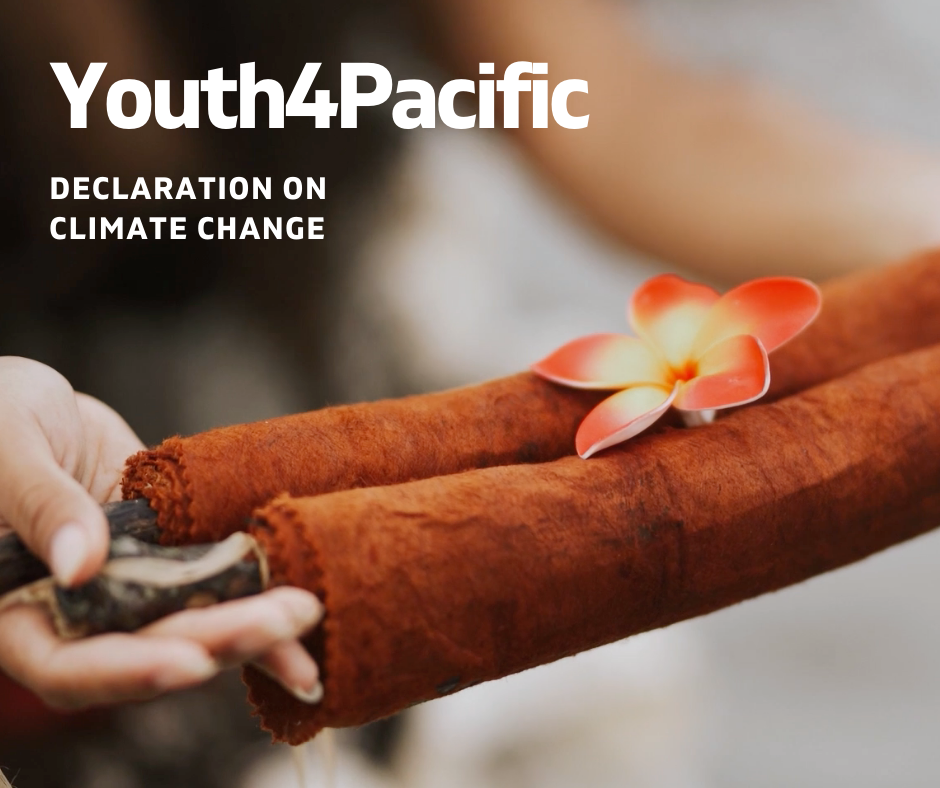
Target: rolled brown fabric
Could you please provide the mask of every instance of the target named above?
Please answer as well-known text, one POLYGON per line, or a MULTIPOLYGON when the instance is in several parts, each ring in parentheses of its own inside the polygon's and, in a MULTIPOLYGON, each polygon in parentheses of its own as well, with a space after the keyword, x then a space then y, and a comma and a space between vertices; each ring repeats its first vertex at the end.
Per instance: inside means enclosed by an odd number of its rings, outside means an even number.
POLYGON ((820 317, 800 335, 771 355, 771 384, 767 397, 777 399, 832 379, 872 362, 932 345, 940 341, 940 252, 932 249, 904 263, 876 270, 860 272, 830 281, 823 286, 824 300, 820 317))
POLYGON ((587 461, 572 457, 540 465, 500 467, 388 487, 356 490, 300 499, 282 498, 259 511, 253 532, 266 552, 275 580, 313 590, 327 605, 324 623, 310 646, 323 671, 325 697, 318 707, 300 704, 256 671, 246 674, 262 723, 278 739, 299 744, 322 729, 367 723, 414 704, 632 635, 721 608, 855 561, 940 525, 940 346, 887 360, 777 403, 744 409, 710 426, 646 436, 587 461))
POLYGON ((575 431, 584 416, 606 393, 560 388, 528 372, 478 385, 426 395, 330 408, 249 424, 230 426, 185 438, 175 437, 130 459, 123 483, 125 498, 147 497, 169 542, 215 542, 246 526, 251 511, 282 492, 305 495, 406 481, 490 466, 549 461, 573 451, 575 431))
MULTIPOLYGON (((256 423, 223 428, 187 438, 174 437, 130 460, 124 482, 124 497, 146 497, 157 513, 168 543, 218 541, 244 526, 251 510, 284 492, 300 496, 366 486, 379 486, 491 466, 548 461, 574 453, 574 436, 581 420, 607 394, 562 388, 529 374, 521 374, 478 385, 397 400, 338 407, 256 423)), ((825 285, 822 314, 810 328, 771 356, 771 389, 767 398, 774 399, 836 377, 870 362, 940 341, 940 252, 932 252, 897 266, 856 274, 825 285)))

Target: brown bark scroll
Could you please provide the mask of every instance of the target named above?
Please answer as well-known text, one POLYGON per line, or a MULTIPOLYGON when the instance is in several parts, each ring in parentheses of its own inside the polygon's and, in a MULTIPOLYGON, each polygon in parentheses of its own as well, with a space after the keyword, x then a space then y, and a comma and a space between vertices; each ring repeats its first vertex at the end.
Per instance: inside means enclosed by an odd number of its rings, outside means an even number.
MULTIPOLYGON (((573 453, 575 430, 585 415, 605 394, 577 391, 553 385, 527 373, 479 385, 406 399, 339 407, 252 424, 223 428, 187 438, 172 438, 130 460, 124 482, 125 498, 145 497, 154 506, 169 543, 213 542, 245 526, 251 510, 279 494, 312 495, 351 488, 386 485, 485 467, 550 461, 573 453)), ((807 331, 773 354, 770 400, 836 377, 870 362, 940 341, 940 252, 934 252, 897 266, 846 277, 824 286, 824 305, 820 317, 807 331)))
POLYGON ((823 287, 823 307, 819 318, 794 340, 771 354, 771 385, 767 397, 772 400, 798 392, 876 361, 940 343, 940 250, 934 250, 915 257, 903 263, 875 270, 859 272, 827 282, 823 287))
POLYGON ((744 409, 708 427, 643 436, 586 462, 573 456, 541 465, 498 467, 392 486, 348 491, 301 499, 283 497, 259 511, 253 531, 268 556, 273 580, 310 589, 324 601, 327 617, 309 645, 321 666, 326 695, 319 706, 302 705, 256 671, 246 675, 264 726, 278 739, 299 744, 323 728, 364 724, 411 705, 638 633, 709 612, 853 562, 940 525, 940 346, 887 360, 779 402, 744 409))
POLYGON ((527 373, 450 391, 365 404, 334 407, 251 424, 235 425, 186 438, 172 437, 156 448, 130 459, 124 481, 124 497, 145 497, 156 511, 168 541, 188 543, 215 541, 246 526, 251 510, 283 492, 302 495, 387 484, 447 474, 478 467, 547 461, 572 452, 575 432, 584 415, 604 397, 603 393, 564 389, 527 373))

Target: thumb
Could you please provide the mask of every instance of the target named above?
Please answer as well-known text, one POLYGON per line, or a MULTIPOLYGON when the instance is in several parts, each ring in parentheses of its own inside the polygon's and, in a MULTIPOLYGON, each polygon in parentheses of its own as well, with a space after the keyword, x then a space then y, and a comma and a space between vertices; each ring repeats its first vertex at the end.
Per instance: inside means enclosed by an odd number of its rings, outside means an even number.
POLYGON ((0 514, 33 552, 45 561, 60 585, 71 586, 83 582, 94 576, 103 564, 107 554, 110 537, 106 519, 100 507, 79 482, 59 466, 43 433, 34 423, 5 424, 3 445, 0 449, 0 514))

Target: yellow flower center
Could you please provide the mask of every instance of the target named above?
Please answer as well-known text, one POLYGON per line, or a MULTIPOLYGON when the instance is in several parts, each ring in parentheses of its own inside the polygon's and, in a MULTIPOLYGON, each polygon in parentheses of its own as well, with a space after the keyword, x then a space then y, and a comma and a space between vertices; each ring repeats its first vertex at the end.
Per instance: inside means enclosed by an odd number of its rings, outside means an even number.
POLYGON ((693 379, 698 376, 698 365, 696 361, 690 360, 680 367, 670 367, 667 379, 668 384, 671 386, 678 382, 685 382, 693 379))

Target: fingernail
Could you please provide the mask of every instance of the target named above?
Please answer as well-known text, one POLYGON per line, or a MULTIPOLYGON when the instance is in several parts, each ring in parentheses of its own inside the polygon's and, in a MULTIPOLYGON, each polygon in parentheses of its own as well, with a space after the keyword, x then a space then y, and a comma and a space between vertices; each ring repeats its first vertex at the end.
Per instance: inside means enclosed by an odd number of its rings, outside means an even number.
POLYGON ((57 581, 61 585, 68 587, 73 585, 88 556, 88 541, 85 528, 80 523, 68 523, 59 528, 53 538, 50 549, 50 567, 57 581))
POLYGON ((170 690, 203 682, 217 675, 220 671, 220 665, 211 658, 207 656, 194 655, 180 660, 158 672, 155 678, 155 684, 159 690, 170 690))
POLYGON ((324 695, 324 687, 318 679, 311 689, 305 689, 298 686, 290 687, 284 684, 283 680, 261 663, 251 663, 253 667, 266 676, 280 685, 293 696, 305 703, 312 705, 321 702, 324 695))
POLYGON ((318 681, 311 690, 307 690, 297 687, 291 688, 290 691, 294 696, 303 702, 312 705, 320 703, 324 695, 324 688, 321 682, 318 681))

